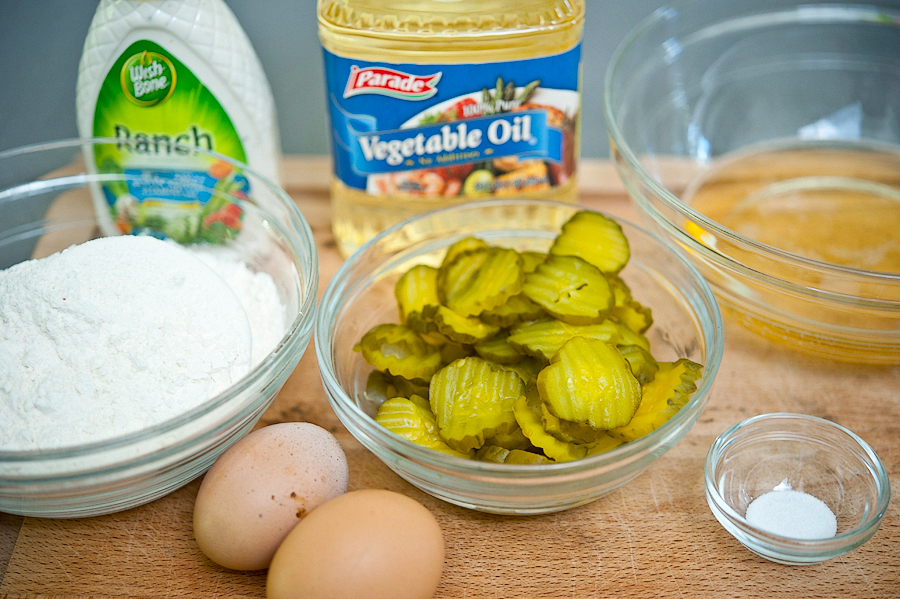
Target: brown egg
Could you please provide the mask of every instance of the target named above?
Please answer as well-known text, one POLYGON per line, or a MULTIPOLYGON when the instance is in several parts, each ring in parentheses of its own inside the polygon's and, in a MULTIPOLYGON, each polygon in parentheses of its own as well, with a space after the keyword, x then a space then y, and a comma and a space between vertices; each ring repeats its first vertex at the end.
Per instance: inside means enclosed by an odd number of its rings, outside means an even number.
POLYGON ((325 503, 296 526, 280 546, 270 565, 267 582, 267 599, 428 599, 433 596, 442 574, 444 559, 444 543, 441 529, 430 511, 416 501, 402 494, 384 490, 362 490, 348 493, 325 503))
POLYGON ((325 429, 309 423, 282 423, 268 426, 254 431, 230 447, 213 465, 204 477, 195 502, 193 518, 194 536, 201 550, 213 561, 225 567, 240 570, 266 569, 279 545, 292 529, 311 511, 328 500, 347 492, 348 464, 342 448, 335 438, 325 429))

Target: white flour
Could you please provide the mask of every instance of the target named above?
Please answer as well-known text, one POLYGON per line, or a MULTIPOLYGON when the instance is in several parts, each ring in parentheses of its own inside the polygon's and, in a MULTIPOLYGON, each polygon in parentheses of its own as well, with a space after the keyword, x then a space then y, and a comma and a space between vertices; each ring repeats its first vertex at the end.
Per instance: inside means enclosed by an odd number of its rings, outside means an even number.
MULTIPOLYGON (((203 252, 201 260, 179 246, 147 237, 123 236, 97 239, 41 260, 22 262, 0 273, 0 449, 11 450, 59 447, 109 438, 148 427, 185 412, 230 386, 249 371, 257 354, 267 354, 281 336, 278 323, 249 322, 247 311, 280 307, 271 277, 256 274, 226 256, 203 252), (250 327, 262 336, 255 340, 250 327), (222 272, 220 277, 205 262, 222 272)), ((279 323, 283 333, 283 306, 279 323)))

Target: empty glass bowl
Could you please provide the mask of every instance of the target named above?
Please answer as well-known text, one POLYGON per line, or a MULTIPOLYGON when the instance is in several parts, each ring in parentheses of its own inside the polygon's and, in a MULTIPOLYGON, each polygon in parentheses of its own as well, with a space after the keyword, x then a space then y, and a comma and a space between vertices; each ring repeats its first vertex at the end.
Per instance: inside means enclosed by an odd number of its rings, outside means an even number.
POLYGON ((890 486, 884 465, 872 449, 859 437, 845 428, 826 420, 802 414, 774 413, 750 418, 730 428, 720 435, 709 450, 705 467, 705 485, 707 501, 714 515, 727 531, 752 552, 772 561, 789 565, 818 563, 846 553, 860 546, 875 534, 890 501, 890 486), (836 518, 836 535, 827 538, 802 539, 766 531, 779 529, 780 524, 747 518, 747 507, 765 493, 792 490, 810 495, 825 503, 836 518))
MULTIPOLYGON (((42 450, 13 450, 0 448, 0 511, 39 517, 71 517, 92 516, 124 510, 163 496, 202 474, 224 450, 251 430, 295 368, 312 335, 318 280, 317 255, 312 233, 295 203, 283 190, 238 163, 211 153, 208 159, 243 177, 249 186, 233 192, 214 181, 187 177, 180 188, 185 198, 214 197, 226 205, 238 206, 242 215, 240 232, 221 243, 233 249, 251 270, 270 274, 286 311, 286 331, 274 349, 232 387, 187 412, 143 430, 81 445, 42 450)), ((0 153, 0 270, 31 258, 39 258, 102 235, 91 192, 103 184, 146 189, 158 183, 151 172, 97 174, 84 166, 83 154, 105 141, 76 139, 36 145, 0 153)))
POLYGON ((900 364, 900 193, 900 51, 900 10, 895 6, 799 3, 792 0, 758 0, 736 3, 698 0, 672 3, 657 10, 628 35, 614 55, 606 75, 604 107, 614 162, 629 192, 655 230, 674 242, 709 282, 724 311, 749 328, 783 345, 822 357, 856 362, 900 364))
POLYGON ((707 403, 723 352, 723 329, 720 313, 710 290, 697 273, 675 250, 635 225, 619 220, 631 246, 631 259, 621 274, 637 300, 652 309, 654 322, 647 332, 656 359, 670 361, 683 357, 704 365, 703 376, 689 402, 661 427, 643 437, 596 456, 568 462, 528 465, 500 464, 459 458, 421 447, 385 429, 373 419, 379 405, 365 395, 367 378, 372 369, 353 347, 376 324, 399 321, 394 290, 397 279, 416 264, 438 265, 449 245, 467 236, 477 236, 492 244, 523 250, 546 251, 562 225, 580 208, 574 205, 535 200, 499 200, 464 204, 423 214, 384 231, 352 255, 340 268, 324 291, 316 325, 315 344, 322 381, 332 409, 351 434, 396 473, 431 495, 460 506, 488 512, 519 515, 560 511, 592 501, 634 479, 688 433, 707 403))

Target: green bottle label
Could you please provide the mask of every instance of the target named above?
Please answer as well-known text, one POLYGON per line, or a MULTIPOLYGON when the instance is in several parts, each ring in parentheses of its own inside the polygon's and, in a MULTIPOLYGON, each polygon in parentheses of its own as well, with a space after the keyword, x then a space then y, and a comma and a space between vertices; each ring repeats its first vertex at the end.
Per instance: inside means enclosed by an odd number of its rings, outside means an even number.
POLYGON ((125 173, 125 181, 105 184, 102 190, 114 224, 122 233, 144 233, 185 243, 196 241, 221 242, 240 231, 242 210, 228 198, 244 199, 249 191, 247 179, 226 162, 192 150, 190 146, 219 153, 245 163, 245 152, 231 119, 213 93, 178 59, 158 44, 148 40, 133 42, 116 60, 101 85, 94 115, 93 135, 97 137, 116 138, 118 143, 95 147, 96 166, 101 173, 125 173))

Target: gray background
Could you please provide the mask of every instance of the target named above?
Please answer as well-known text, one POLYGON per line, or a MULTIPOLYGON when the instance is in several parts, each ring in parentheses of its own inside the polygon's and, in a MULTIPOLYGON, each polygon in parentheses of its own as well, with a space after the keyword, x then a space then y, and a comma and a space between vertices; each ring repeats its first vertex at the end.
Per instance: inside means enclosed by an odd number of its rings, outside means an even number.
MULTIPOLYGON (((78 64, 85 36, 97 4, 95 0, 0 0, 0 150, 37 142, 77 136, 75 113, 75 86, 78 64)), ((250 38, 266 72, 274 93, 284 154, 324 154, 328 152, 322 58, 318 40, 314 0, 226 0, 250 38)), ((598 159, 609 155, 601 105, 602 80, 611 54, 630 28, 665 2, 661 0, 588 0, 583 49, 584 82, 582 156, 598 159)))

